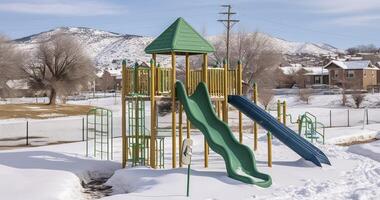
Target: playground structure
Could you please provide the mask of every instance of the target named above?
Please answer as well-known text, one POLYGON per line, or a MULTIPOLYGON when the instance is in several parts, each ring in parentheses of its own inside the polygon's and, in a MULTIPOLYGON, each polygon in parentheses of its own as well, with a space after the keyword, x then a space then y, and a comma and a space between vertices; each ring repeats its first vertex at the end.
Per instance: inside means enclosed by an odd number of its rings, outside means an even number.
POLYGON ((298 129, 298 134, 308 139, 313 143, 314 142, 321 142, 323 145, 325 142, 325 125, 319 122, 318 123, 317 117, 309 112, 305 112, 304 114, 298 116, 297 120, 293 122, 293 118, 291 114, 287 114, 287 106, 286 101, 281 102, 279 99, 277 102, 277 118, 279 122, 282 122, 285 126, 287 122, 287 117, 289 118, 289 122, 292 124, 296 124, 298 129), (322 130, 318 132, 318 128, 322 130))
MULTIPOLYGON (((156 154, 155 156, 157 135, 160 128, 158 127, 157 102, 165 100, 172 102, 172 128, 176 126, 176 99, 175 92, 176 72, 176 56, 185 56, 185 68, 186 90, 188 94, 192 94, 195 90, 198 83, 203 82, 208 83, 208 90, 219 116, 223 117, 224 121, 228 123, 228 109, 227 96, 230 94, 242 94, 242 67, 240 63, 233 69, 229 69, 226 61, 223 62, 223 68, 208 68, 207 53, 213 52, 214 48, 189 25, 181 18, 179 18, 153 42, 145 49, 146 53, 153 55, 150 63, 150 67, 126 67, 125 61, 123 64, 123 73, 122 108, 123 116, 122 123, 123 143, 126 148, 123 148, 123 166, 125 166, 130 156, 134 157, 136 154, 129 153, 131 144, 128 139, 133 131, 129 130, 127 135, 127 125, 126 104, 125 100, 130 101, 133 95, 138 95, 141 100, 150 102, 151 112, 149 136, 150 166, 156 169, 156 154), (203 64, 201 69, 190 69, 190 55, 203 55, 203 64), (172 64, 171 68, 157 65, 157 54, 170 55, 172 59, 172 64), (177 36, 170 39, 177 39, 176 43, 164 38, 176 31, 177 36), (189 40, 194 45, 187 45, 185 40, 189 40), (176 47, 171 45, 176 44, 176 47)), ((179 106, 178 132, 175 127, 171 131, 172 143, 172 167, 176 168, 178 162, 180 167, 182 163, 177 161, 177 153, 181 148, 183 136, 183 118, 182 120, 183 107, 179 106)), ((204 167, 208 167, 208 145, 205 141, 204 167)), ((239 141, 242 141, 242 116, 240 113, 239 118, 239 141)), ((190 123, 187 119, 186 126, 186 137, 189 139, 191 134, 190 123)))
POLYGON ((325 142, 325 127, 322 123, 318 122, 316 116, 308 112, 305 112, 305 113, 300 116, 299 115, 298 126, 299 128, 298 133, 308 139, 313 143, 314 141, 318 143, 320 138, 323 145, 325 142), (318 128, 319 126, 322 130, 322 133, 318 132, 318 128))
POLYGON ((96 158, 111 160, 113 159, 113 116, 112 111, 102 108, 95 108, 88 111, 86 118, 86 156, 89 156, 90 152, 93 151, 92 156, 96 158))
POLYGON ((208 167, 208 160, 209 148, 223 157, 225 161, 228 176, 243 182, 257 185, 263 187, 271 186, 271 177, 257 171, 255 158, 251 149, 242 144, 243 139, 242 113, 246 115, 254 121, 254 149, 257 150, 258 130, 258 124, 268 130, 268 165, 271 166, 271 133, 304 158, 311 161, 321 167, 321 163, 330 164, 328 158, 318 149, 255 104, 257 100, 257 86, 254 87, 253 98, 254 103, 250 100, 242 97, 242 65, 239 60, 236 67, 232 69, 228 60, 223 60, 223 68, 208 68, 207 54, 213 52, 214 48, 187 23, 181 18, 179 18, 145 48, 145 52, 152 55, 149 67, 127 67, 124 61, 122 68, 122 139, 123 149, 122 166, 126 167, 128 163, 132 161, 132 166, 136 164, 142 164, 157 168, 157 158, 163 156, 157 156, 160 151, 157 142, 159 136, 157 105, 159 101, 171 101, 171 135, 172 143, 171 147, 172 168, 176 168, 178 163, 182 168, 181 154, 183 135, 183 110, 186 114, 186 139, 191 137, 191 126, 198 129, 204 134, 204 167, 208 167), (229 113, 228 105, 229 103, 238 109, 238 140, 228 125, 229 113), (185 84, 176 80, 176 56, 185 56, 185 84), (203 63, 201 69, 190 69, 190 59, 191 55, 202 55, 203 63), (171 67, 162 67, 157 64, 157 54, 171 56, 171 67), (145 102, 150 102, 150 129, 145 128, 145 102), (178 109, 178 126, 177 123, 177 100, 179 100, 178 109), (130 128, 127 133, 127 120, 130 128), (127 112, 127 101, 129 106, 127 112))

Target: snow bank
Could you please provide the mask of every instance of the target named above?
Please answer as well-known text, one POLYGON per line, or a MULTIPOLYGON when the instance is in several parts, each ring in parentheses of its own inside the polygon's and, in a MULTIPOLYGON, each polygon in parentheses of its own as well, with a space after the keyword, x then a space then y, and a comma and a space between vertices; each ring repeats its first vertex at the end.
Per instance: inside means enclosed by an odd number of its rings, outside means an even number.
POLYGON ((86 183, 95 178, 106 177, 110 177, 116 169, 120 168, 120 164, 115 162, 95 160, 83 157, 84 147, 84 143, 69 144, 49 146, 15 150, 4 151, 0 151, 0 199, 17 199, 56 200, 79 199, 86 199, 87 197, 82 191, 81 181, 86 183))

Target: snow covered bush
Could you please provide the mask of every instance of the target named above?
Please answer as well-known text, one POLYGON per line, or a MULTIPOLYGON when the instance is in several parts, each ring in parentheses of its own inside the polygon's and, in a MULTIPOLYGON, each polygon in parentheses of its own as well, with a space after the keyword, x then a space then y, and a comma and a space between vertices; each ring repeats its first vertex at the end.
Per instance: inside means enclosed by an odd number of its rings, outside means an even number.
POLYGON ((353 100, 356 107, 357 108, 359 108, 362 103, 363 102, 365 98, 365 94, 361 93, 357 92, 359 93, 355 93, 351 95, 351 97, 353 100))
POLYGON ((310 88, 306 89, 300 89, 299 92, 299 99, 307 104, 309 104, 310 99, 312 95, 312 89, 308 89, 310 88))

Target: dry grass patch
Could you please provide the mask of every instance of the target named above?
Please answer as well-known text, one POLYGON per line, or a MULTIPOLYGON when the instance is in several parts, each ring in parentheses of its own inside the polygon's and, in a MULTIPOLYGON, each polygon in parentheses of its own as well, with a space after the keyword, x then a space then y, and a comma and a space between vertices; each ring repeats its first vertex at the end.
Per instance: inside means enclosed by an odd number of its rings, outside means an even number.
POLYGON ((361 141, 354 141, 346 143, 341 143, 336 145, 343 146, 349 146, 358 144, 362 144, 369 143, 373 142, 377 140, 376 138, 372 138, 374 139, 370 139, 361 141))
POLYGON ((85 115, 89 110, 93 108, 93 106, 85 105, 72 105, 68 104, 58 105, 34 104, 5 104, 0 106, 0 119, 20 118, 43 119, 58 117, 72 116, 79 115, 85 115))

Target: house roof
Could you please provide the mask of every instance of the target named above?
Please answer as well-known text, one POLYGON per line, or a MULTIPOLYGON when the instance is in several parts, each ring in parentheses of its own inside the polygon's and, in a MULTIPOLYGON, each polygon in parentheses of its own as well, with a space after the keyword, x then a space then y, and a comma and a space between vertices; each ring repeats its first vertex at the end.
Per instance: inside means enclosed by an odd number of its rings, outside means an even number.
POLYGON ((179 18, 145 48, 145 52, 148 54, 158 53, 156 54, 170 54, 171 52, 175 52, 178 54, 186 54, 184 53, 197 54, 210 53, 215 51, 214 47, 204 38, 196 31, 182 18, 179 18))
POLYGON ((327 69, 325 69, 322 67, 316 66, 318 67, 304 67, 303 70, 304 68, 307 72, 306 71, 305 75, 328 75, 329 73, 327 69))
POLYGON ((323 67, 318 66, 314 67, 310 67, 294 66, 287 66, 283 67, 280 67, 280 68, 285 75, 291 75, 295 73, 296 73, 302 69, 303 70, 305 70, 305 74, 303 75, 328 75, 328 71, 329 70, 325 69, 322 70, 323 67))
POLYGON ((349 70, 362 69, 373 69, 378 70, 378 68, 372 65, 370 61, 368 60, 343 61, 332 60, 334 61, 330 61, 325 67, 325 68, 331 65, 332 64, 334 64, 339 67, 343 69, 349 70))

